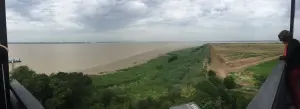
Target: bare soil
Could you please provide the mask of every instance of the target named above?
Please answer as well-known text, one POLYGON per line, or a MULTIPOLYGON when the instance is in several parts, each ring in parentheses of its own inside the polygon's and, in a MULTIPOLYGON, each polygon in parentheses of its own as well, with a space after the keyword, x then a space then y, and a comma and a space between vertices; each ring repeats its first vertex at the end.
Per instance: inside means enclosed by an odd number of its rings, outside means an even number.
POLYGON ((218 76, 223 78, 226 77, 228 72, 227 71, 226 66, 223 59, 217 54, 217 51, 212 47, 214 46, 210 46, 210 56, 211 60, 210 62, 209 69, 214 71, 218 73, 217 74, 218 76))
POLYGON ((239 43, 236 43, 232 44, 211 44, 210 48, 211 62, 209 66, 210 70, 217 72, 217 75, 223 78, 227 76, 230 72, 237 72, 249 67, 257 64, 275 59, 283 53, 284 46, 281 44, 269 43, 271 44, 253 44, 239 43))

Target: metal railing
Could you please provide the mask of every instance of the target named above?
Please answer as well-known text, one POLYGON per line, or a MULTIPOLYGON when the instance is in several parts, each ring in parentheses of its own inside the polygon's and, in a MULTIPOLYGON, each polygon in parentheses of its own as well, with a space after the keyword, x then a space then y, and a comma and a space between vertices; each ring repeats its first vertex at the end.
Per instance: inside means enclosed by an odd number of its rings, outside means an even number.
MULTIPOLYGON (((286 74, 284 70, 285 68, 285 63, 282 61, 281 60, 275 68, 274 68, 272 72, 265 81, 261 87, 257 94, 249 104, 247 108, 248 109, 288 109, 291 104, 290 94, 289 93, 286 82, 286 74)), ((295 9, 295 0, 291 0, 290 20, 290 31, 293 35, 294 31, 294 27, 295 9)))
POLYGON ((38 100, 23 86, 16 80, 12 80, 10 83, 10 98, 13 109, 44 109, 44 108, 38 100))
POLYGON ((284 70, 285 68, 285 63, 284 61, 280 61, 276 67, 275 67, 271 73, 267 78, 260 88, 257 94, 256 95, 248 105, 247 109, 288 109, 291 104, 290 94, 289 93, 286 82, 286 74, 284 70))

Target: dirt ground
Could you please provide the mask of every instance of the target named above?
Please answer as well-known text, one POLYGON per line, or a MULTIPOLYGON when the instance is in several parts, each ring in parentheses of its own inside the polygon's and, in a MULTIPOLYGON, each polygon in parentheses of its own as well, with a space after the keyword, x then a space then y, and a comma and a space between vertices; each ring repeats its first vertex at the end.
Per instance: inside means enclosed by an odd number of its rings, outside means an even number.
POLYGON ((210 48, 211 62, 209 68, 214 71, 218 73, 216 74, 221 77, 225 77, 231 72, 237 72, 241 71, 246 68, 260 63, 278 58, 278 56, 282 55, 284 47, 283 44, 277 43, 260 43, 256 44, 238 43, 234 43, 230 44, 211 44, 210 48))

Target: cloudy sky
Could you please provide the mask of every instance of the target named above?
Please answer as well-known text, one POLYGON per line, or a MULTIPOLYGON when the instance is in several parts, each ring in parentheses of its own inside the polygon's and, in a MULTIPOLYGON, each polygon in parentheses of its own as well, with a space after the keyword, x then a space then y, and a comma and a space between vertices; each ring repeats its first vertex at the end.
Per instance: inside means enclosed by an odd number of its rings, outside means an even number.
MULTIPOLYGON (((289 28, 289 18, 290 4, 289 0, 6 0, 7 14, 8 39, 10 42, 39 41, 187 41, 240 40, 277 40, 277 35, 280 30, 289 28)), ((300 28, 300 7, 297 7, 299 17, 296 17, 295 29, 300 28)), ((300 32, 296 31, 296 35, 300 36, 300 32)))

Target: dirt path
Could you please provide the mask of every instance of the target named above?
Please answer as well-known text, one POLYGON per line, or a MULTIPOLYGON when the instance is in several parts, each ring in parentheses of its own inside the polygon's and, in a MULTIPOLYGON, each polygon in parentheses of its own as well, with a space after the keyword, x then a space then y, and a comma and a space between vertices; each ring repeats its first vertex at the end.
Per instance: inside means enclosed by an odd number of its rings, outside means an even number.
POLYGON ((251 66, 257 65, 257 64, 269 61, 273 60, 278 58, 278 56, 273 56, 275 57, 266 58, 262 60, 250 63, 237 67, 229 68, 228 71, 233 72, 235 72, 243 70, 246 68, 250 67, 251 66))

